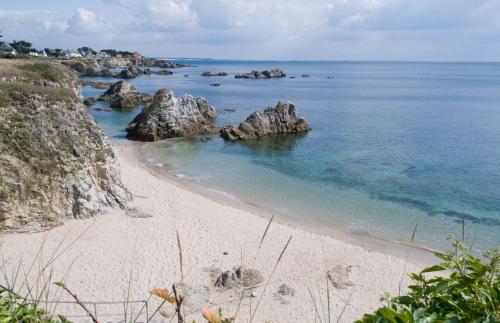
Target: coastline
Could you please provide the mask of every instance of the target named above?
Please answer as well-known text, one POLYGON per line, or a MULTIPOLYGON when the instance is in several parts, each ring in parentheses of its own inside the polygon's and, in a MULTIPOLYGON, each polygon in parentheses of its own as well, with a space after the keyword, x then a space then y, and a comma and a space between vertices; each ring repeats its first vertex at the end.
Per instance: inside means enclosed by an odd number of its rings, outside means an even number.
POLYGON ((433 253, 437 251, 432 249, 402 241, 397 241, 380 238, 365 232, 354 232, 344 230, 330 223, 324 222, 319 223, 317 218, 311 221, 307 221, 303 215, 300 220, 280 213, 274 210, 270 210, 250 202, 246 201, 240 196, 234 196, 227 192, 220 191, 209 186, 172 175, 164 168, 150 163, 141 153, 141 149, 144 143, 129 141, 114 144, 113 147, 126 147, 122 152, 129 160, 136 162, 149 171, 152 175, 184 189, 209 199, 220 204, 238 209, 268 220, 272 217, 275 217, 273 221, 299 229, 341 240, 368 250, 372 250, 384 253, 393 256, 412 259, 413 261, 422 265, 427 265, 434 264, 439 262, 433 253))
MULTIPOLYGON (((63 280, 83 301, 98 302, 119 302, 114 312, 123 310, 123 300, 146 300, 152 288, 168 288, 175 282, 182 280, 188 296, 185 303, 186 319, 200 321, 200 309, 207 306, 220 307, 229 315, 235 313, 241 294, 239 289, 226 290, 214 287, 214 272, 229 270, 240 265, 260 271, 269 283, 266 289, 261 285, 253 290, 254 297, 244 297, 239 312, 238 322, 246 321, 251 310, 262 295, 262 301, 254 322, 293 322, 314 321, 316 316, 315 306, 326 302, 325 271, 333 272, 337 286, 332 288, 332 317, 336 322, 342 312, 341 322, 351 322, 376 309, 383 303, 379 299, 386 293, 393 295, 405 290, 409 281, 404 273, 417 271, 429 263, 414 253, 396 255, 389 250, 423 250, 417 248, 403 249, 397 244, 366 238, 358 239, 357 243, 345 238, 349 236, 336 231, 318 232, 276 215, 261 245, 262 236, 269 222, 269 213, 257 207, 233 201, 225 201, 217 195, 207 196, 210 191, 203 187, 197 188, 185 181, 171 178, 144 165, 137 153, 138 143, 112 144, 118 159, 123 182, 135 199, 128 205, 136 211, 131 213, 118 208, 108 209, 105 214, 92 218, 66 221, 63 225, 45 232, 25 234, 6 234, 2 236, 2 249, 6 272, 14 272, 19 263, 42 263, 42 259, 37 260, 39 247, 43 256, 58 255, 56 260, 47 268, 53 281, 63 280), (277 289, 284 284, 294 289, 294 295, 280 295, 277 289), (291 241, 274 274, 272 270, 290 236, 291 241), (181 240, 183 272, 179 269, 177 233, 181 240)), ((62 304, 57 307, 57 312, 68 316, 82 314, 78 308, 62 304)), ((173 306, 164 306, 157 319, 174 315, 173 306)), ((58 297, 63 301, 72 301, 68 296, 51 289, 51 297, 58 297)), ((28 278, 37 280, 40 276, 35 271, 26 273, 28 278)), ((151 297, 149 308, 154 308, 160 301, 151 297)), ((112 310, 108 307, 97 309, 102 314, 112 310)))

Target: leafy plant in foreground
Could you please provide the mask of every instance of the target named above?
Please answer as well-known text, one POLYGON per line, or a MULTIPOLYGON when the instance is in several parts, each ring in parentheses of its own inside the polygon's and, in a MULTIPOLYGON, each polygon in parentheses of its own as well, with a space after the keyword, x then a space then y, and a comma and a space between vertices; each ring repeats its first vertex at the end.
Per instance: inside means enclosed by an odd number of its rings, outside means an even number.
POLYGON ((70 323, 64 316, 53 317, 45 311, 39 308, 35 302, 29 302, 20 296, 6 289, 2 288, 0 290, 0 322, 23 322, 36 323, 40 322, 47 323, 70 323))
POLYGON ((423 269, 419 274, 414 273, 408 274, 413 282, 407 295, 389 298, 387 305, 378 309, 374 314, 365 314, 359 323, 387 322, 500 322, 500 252, 495 248, 484 253, 484 262, 469 253, 467 245, 451 236, 453 250, 447 253, 436 253, 437 257, 441 259, 443 263, 423 269), (427 273, 434 273, 432 277, 426 278, 427 273))

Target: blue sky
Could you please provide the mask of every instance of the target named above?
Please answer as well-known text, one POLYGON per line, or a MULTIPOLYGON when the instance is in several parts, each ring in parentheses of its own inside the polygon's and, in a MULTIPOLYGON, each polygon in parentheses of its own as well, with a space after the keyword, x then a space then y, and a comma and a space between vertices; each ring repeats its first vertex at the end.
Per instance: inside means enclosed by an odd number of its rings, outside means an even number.
POLYGON ((407 60, 430 61, 500 61, 500 0, 249 0, 78 0, 74 1, 0 0, 0 29, 7 40, 24 39, 33 42, 35 47, 74 48, 87 45, 97 49, 110 48, 139 51, 150 56, 236 58, 247 59, 311 59, 334 60, 407 60))

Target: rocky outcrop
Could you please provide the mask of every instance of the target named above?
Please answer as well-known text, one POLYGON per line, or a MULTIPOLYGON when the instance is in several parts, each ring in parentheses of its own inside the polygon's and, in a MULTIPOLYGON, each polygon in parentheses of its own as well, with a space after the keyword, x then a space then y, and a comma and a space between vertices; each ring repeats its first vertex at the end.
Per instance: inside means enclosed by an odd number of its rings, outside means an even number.
POLYGON ((263 274, 259 271, 255 269, 248 268, 244 266, 238 266, 230 270, 222 272, 218 275, 214 284, 214 287, 225 288, 223 289, 241 288, 245 288, 252 287, 264 282, 264 278, 263 274))
POLYGON ((116 73, 113 73, 111 69, 106 67, 101 66, 97 60, 64 60, 60 63, 69 67, 81 76, 94 76, 111 77, 116 73))
POLYGON ((263 111, 257 111, 253 113, 242 123, 238 126, 232 125, 227 126, 221 129, 221 134, 224 139, 231 140, 245 140, 258 138, 269 134, 298 133, 306 132, 310 130, 308 123, 297 114, 294 103, 287 103, 279 102, 274 108, 269 107, 263 111))
POLYGON ((97 215, 109 206, 119 206, 124 207, 130 195, 121 182, 117 161, 109 141, 82 103, 78 79, 72 71, 59 64, 50 62, 31 64, 18 60, 0 61, 0 76, 4 72, 28 76, 32 83, 26 82, 0 82, 0 231, 34 231, 41 230, 61 224, 66 218, 85 218, 97 215), (50 76, 50 81, 59 84, 58 88, 44 86, 42 80, 50 76), (29 71, 21 68, 28 65, 29 71))
POLYGON ((110 86, 108 90, 101 94, 98 100, 103 101, 110 102, 112 108, 131 108, 136 106, 140 104, 145 104, 151 102, 152 96, 148 94, 142 93, 137 92, 134 87, 125 81, 118 81, 110 86))
POLYGON ((90 96, 86 98, 83 101, 84 105, 86 106, 90 106, 96 103, 96 99, 94 97, 90 96))
POLYGON ((206 71, 202 73, 201 76, 206 77, 225 76, 229 75, 225 72, 221 72, 215 73, 208 71, 206 71))
POLYGON ((216 112, 214 108, 208 105, 208 102, 203 98, 196 98, 187 94, 179 98, 174 98, 172 91, 168 89, 162 89, 157 91, 151 104, 145 107, 142 112, 137 115, 127 128, 128 136, 137 139, 145 141, 152 141, 175 137, 181 137, 206 133, 215 133, 219 130, 212 124, 212 120, 216 118, 216 112))
MULTIPOLYGON (((77 59, 73 60, 63 60, 61 63, 71 68, 81 76, 108 77, 113 78, 132 79, 142 75, 149 75, 153 74, 164 75, 171 75, 174 73, 168 69, 152 70, 139 65, 135 65, 131 62, 120 64, 111 64, 109 59, 103 60, 96 60, 77 59), (122 67, 123 69, 119 71, 114 71, 110 68, 115 68, 118 67, 122 67)), ((121 61, 122 59, 115 59, 121 61)))
POLYGON ((114 83, 110 82, 100 82, 84 80, 81 80, 80 82, 82 86, 89 86, 93 88, 100 89, 107 89, 114 83))
POLYGON ((251 79, 262 79, 277 78, 281 78, 286 77, 286 75, 281 69, 275 68, 270 71, 266 70, 262 71, 252 71, 248 73, 241 74, 237 74, 236 73, 235 78, 251 79))

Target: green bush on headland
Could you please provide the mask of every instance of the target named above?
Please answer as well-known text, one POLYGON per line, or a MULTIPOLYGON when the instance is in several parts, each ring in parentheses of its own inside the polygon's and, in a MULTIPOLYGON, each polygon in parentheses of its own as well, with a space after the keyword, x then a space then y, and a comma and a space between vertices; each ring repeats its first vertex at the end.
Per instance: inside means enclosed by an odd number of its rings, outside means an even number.
POLYGON ((386 306, 379 308, 374 314, 367 314, 358 322, 362 323, 397 322, 489 322, 500 322, 500 252, 495 248, 484 253, 485 262, 470 254, 466 244, 451 237, 453 250, 447 253, 436 253, 437 257, 444 261, 440 264, 426 268, 417 274, 413 273, 409 275, 414 284, 409 286, 410 292, 406 295, 390 298, 386 306), (435 275, 429 278, 425 277, 427 273, 439 273, 443 275, 435 275))

